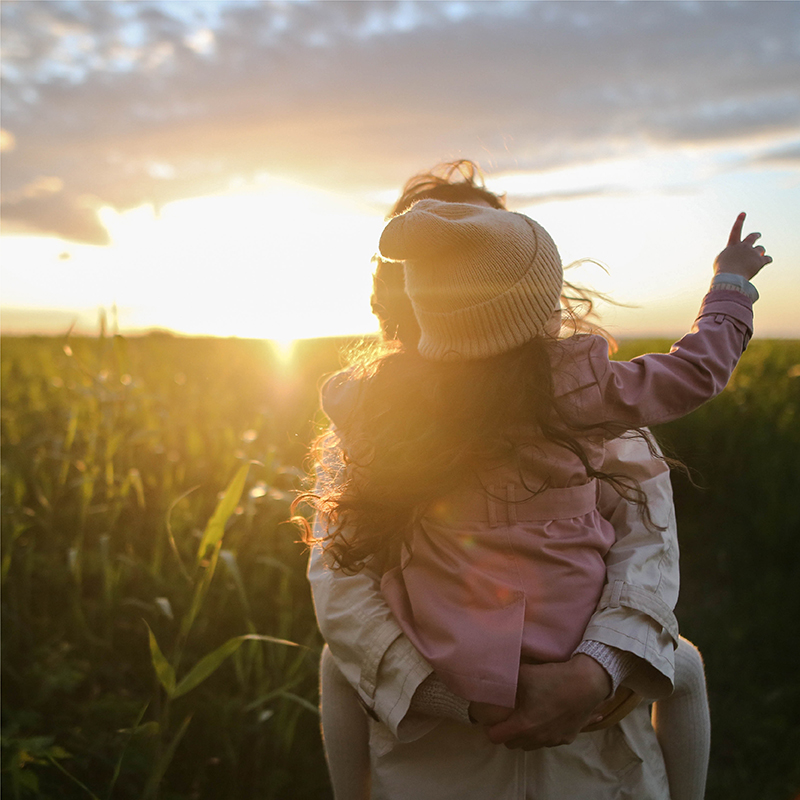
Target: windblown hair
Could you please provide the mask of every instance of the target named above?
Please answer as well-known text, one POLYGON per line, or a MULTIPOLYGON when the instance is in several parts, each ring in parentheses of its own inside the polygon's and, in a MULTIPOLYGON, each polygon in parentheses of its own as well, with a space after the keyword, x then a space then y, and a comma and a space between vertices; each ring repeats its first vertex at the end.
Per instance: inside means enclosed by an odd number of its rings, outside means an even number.
MULTIPOLYGON (((593 468, 580 439, 590 432, 612 438, 624 429, 611 421, 587 430, 570 422, 554 396, 550 349, 555 342, 543 335, 509 352, 486 359, 437 363, 422 358, 416 348, 421 333, 404 286, 402 265, 378 260, 371 306, 380 320, 385 342, 377 349, 356 361, 346 378, 357 386, 358 405, 315 443, 318 484, 317 492, 301 495, 296 502, 310 503, 327 526, 322 546, 337 567, 353 573, 368 563, 379 572, 398 563, 402 547, 418 519, 434 500, 479 477, 486 468, 515 463, 525 485, 519 431, 524 430, 526 440, 544 439, 573 453, 583 463, 588 476, 611 484, 623 498, 639 506, 646 524, 653 527, 645 495, 638 482, 625 475, 604 473, 593 468)), ((470 161, 457 161, 410 179, 390 216, 400 213, 422 198, 473 202, 481 199, 496 208, 505 208, 504 199, 485 189, 479 169, 470 161)), ((597 294, 565 282, 562 298, 566 318, 561 330, 603 332, 586 320, 593 315, 597 294)), ((306 539, 311 542, 311 532, 306 524, 306 539)))
MULTIPOLYGON (((417 351, 390 343, 382 354, 352 366, 348 380, 358 382, 358 405, 317 442, 319 485, 317 493, 304 496, 328 524, 323 546, 337 567, 356 572, 368 563, 380 572, 398 563, 402 547, 417 520, 434 500, 466 484, 480 488, 480 474, 490 467, 514 463, 525 486, 521 433, 527 442, 545 439, 578 456, 589 476, 609 483, 626 499, 640 506, 650 525, 646 498, 637 482, 622 474, 609 474, 593 468, 580 440, 590 429, 570 424, 555 398, 549 348, 553 346, 545 337, 539 337, 518 348, 491 358, 470 361, 434 362, 422 358, 417 351)), ((612 422, 592 426, 591 432, 612 438, 624 429, 612 422)), ((547 487, 527 487, 532 494, 547 487)))

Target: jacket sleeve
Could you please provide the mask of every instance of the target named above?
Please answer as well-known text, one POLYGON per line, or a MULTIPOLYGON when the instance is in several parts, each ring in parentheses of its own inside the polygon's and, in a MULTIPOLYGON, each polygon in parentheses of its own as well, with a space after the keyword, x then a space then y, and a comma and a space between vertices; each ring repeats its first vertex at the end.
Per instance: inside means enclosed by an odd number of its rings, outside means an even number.
MULTIPOLYGON (((402 632, 381 592, 379 576, 367 569, 353 575, 332 569, 318 544, 311 549, 307 573, 311 588, 319 628, 341 672, 356 691, 360 702, 370 716, 384 723, 395 738, 405 742, 418 738, 437 724, 437 720, 408 712, 412 697, 420 684, 434 671, 402 632)), ((318 519, 314 528, 315 537, 325 534, 318 519)))
POLYGON ((679 551, 669 468, 662 460, 652 457, 645 442, 638 437, 616 439, 608 443, 603 469, 608 472, 621 472, 638 480, 647 496, 652 519, 665 530, 651 530, 645 525, 637 506, 625 501, 609 486, 602 484, 600 510, 615 528, 615 543, 606 557, 606 584, 596 611, 586 629, 583 640, 594 640, 633 654, 642 659, 640 667, 624 683, 650 700, 671 694, 674 677, 674 649, 677 645, 678 627, 674 612, 679 590, 679 551))
POLYGON ((676 419, 689 413, 721 392, 725 387, 752 335, 752 301, 740 292, 715 288, 706 295, 692 330, 673 345, 668 354, 649 354, 624 362, 610 362, 605 343, 592 348, 590 359, 596 381, 594 402, 578 410, 583 422, 611 420, 634 426, 652 425, 676 419))

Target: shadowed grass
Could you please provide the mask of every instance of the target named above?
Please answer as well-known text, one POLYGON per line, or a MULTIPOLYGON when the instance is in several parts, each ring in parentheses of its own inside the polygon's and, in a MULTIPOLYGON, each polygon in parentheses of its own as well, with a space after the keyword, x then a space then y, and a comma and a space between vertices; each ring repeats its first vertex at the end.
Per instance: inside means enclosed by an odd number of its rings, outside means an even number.
MULTIPOLYGON (((93 339, 6 338, 1 344, 2 466, 3 785, 10 797, 137 799, 148 794, 165 798, 325 798, 329 792, 315 715, 319 640, 304 573, 306 557, 295 529, 285 524, 315 424, 320 376, 339 368, 338 341, 298 342, 290 362, 281 361, 267 343, 246 340, 186 339, 160 335, 129 339, 104 335, 93 339), (234 475, 240 479, 225 501, 220 493, 234 475), (155 674, 149 629, 161 655, 155 674), (263 638, 293 641, 303 647, 288 647, 263 638)), ((800 790, 800 687, 795 676, 800 646, 793 631, 800 581, 800 342, 752 342, 727 392, 689 417, 657 430, 660 439, 692 469, 700 490, 678 475, 674 479, 682 552, 683 586, 678 612, 683 632, 700 646, 706 660, 712 707, 713 741, 708 798, 750 797, 787 800, 800 790)), ((670 343, 622 343, 623 358, 670 343)))

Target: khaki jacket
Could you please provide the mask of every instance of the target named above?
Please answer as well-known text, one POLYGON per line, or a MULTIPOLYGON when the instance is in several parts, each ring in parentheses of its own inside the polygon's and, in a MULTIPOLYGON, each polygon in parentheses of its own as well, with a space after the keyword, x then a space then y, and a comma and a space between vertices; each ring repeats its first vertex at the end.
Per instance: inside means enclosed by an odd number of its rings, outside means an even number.
MULTIPOLYGON (((644 704, 613 728, 580 735, 573 744, 529 753, 489 744, 479 726, 470 727, 408 712, 412 696, 432 669, 401 631, 381 593, 379 576, 367 570, 351 576, 330 568, 319 548, 312 548, 308 571, 319 627, 339 667, 372 717, 371 748, 373 763, 373 798, 498 798, 521 800, 525 798, 668 798, 662 757, 644 704)), ((608 472, 622 472, 638 479, 649 500, 652 518, 666 530, 652 532, 643 525, 637 508, 624 502, 606 486, 601 495, 601 511, 614 525, 616 540, 606 558, 607 585, 583 637, 631 652, 641 658, 640 667, 626 683, 651 701, 672 692, 678 631, 673 611, 679 593, 678 547, 668 467, 650 456, 645 443, 635 438, 610 441, 603 469, 608 472)))
POLYGON ((371 800, 669 800, 669 788, 662 755, 650 722, 648 706, 640 705, 618 724, 602 731, 580 734, 572 744, 532 751, 512 750, 489 742, 480 726, 469 726, 445 720, 436 728, 413 742, 399 744, 383 754, 371 752, 371 800))

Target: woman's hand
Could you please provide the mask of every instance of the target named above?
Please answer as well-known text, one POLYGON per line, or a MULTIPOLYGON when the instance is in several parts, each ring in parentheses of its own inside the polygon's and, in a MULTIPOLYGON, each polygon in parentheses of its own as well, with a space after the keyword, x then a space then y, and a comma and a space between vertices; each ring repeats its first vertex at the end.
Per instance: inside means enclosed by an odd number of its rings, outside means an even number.
POLYGON ((612 684, 609 675, 599 663, 586 654, 575 654, 568 662, 537 665, 520 665, 517 707, 507 719, 488 728, 489 739, 496 744, 504 743, 510 750, 518 748, 529 750, 571 743, 582 729, 596 717, 595 709, 611 692, 612 684))
POLYGON ((729 237, 728 246, 715 258, 714 269, 715 274, 720 272, 740 275, 749 280, 757 274, 763 267, 772 262, 772 258, 766 254, 764 246, 754 244, 760 237, 761 233, 751 233, 742 240, 741 235, 746 214, 742 212, 735 221, 729 237))

